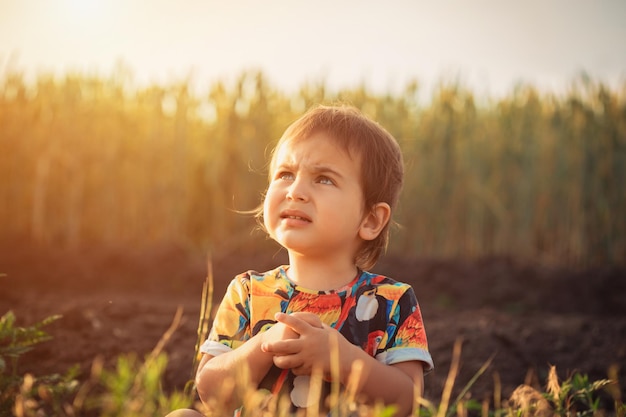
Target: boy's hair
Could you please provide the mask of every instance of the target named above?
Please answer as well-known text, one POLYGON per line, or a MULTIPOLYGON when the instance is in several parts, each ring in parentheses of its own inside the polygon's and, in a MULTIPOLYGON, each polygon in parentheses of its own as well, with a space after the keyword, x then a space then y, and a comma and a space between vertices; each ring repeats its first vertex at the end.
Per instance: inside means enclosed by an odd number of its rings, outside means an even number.
MULTIPOLYGON (((364 210, 371 210, 376 203, 384 202, 390 205, 392 215, 397 204, 403 182, 404 168, 401 150, 395 138, 380 125, 362 114, 358 109, 348 106, 320 106, 311 109, 287 128, 272 152, 269 170, 270 180, 275 167, 276 151, 286 142, 306 139, 317 133, 325 133, 341 148, 350 154, 359 156, 361 161, 361 182, 364 198, 364 210)), ((365 241, 355 258, 356 265, 365 270, 373 267, 388 245, 390 220, 384 227, 378 237, 371 241, 365 241)), ((256 215, 262 225, 262 205, 256 215)))

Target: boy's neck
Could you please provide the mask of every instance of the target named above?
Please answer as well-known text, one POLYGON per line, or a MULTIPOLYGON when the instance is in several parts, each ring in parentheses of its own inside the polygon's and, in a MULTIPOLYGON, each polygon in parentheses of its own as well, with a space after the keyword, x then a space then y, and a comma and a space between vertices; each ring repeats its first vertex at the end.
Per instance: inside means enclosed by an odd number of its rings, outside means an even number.
POLYGON ((287 274, 290 280, 299 286, 312 290, 321 291, 325 291, 336 290, 346 285, 356 278, 358 269, 354 263, 348 260, 342 260, 335 257, 331 259, 312 259, 308 257, 290 253, 289 258, 289 267, 287 274))

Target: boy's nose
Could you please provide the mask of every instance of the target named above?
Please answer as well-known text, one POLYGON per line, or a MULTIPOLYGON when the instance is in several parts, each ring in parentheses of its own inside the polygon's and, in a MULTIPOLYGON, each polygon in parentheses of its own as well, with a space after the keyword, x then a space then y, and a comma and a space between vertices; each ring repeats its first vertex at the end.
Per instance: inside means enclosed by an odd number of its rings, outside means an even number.
POLYGON ((302 182, 302 181, 296 178, 289 187, 287 191, 287 196, 286 194, 287 199, 295 201, 305 201, 308 199, 307 195, 306 186, 302 182))

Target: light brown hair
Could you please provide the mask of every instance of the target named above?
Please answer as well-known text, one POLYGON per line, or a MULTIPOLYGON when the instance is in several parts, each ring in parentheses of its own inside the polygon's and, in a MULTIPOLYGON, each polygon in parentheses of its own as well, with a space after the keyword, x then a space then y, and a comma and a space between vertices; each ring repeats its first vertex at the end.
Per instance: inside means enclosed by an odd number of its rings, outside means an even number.
MULTIPOLYGON (((371 210, 376 203, 384 202, 390 205, 392 215, 398 201, 403 182, 404 168, 401 150, 395 138, 379 124, 367 117, 354 107, 348 106, 320 106, 311 109, 288 127, 272 151, 269 170, 270 180, 275 168, 276 151, 286 142, 306 139, 317 133, 325 133, 349 154, 359 156, 361 163, 361 183, 364 199, 364 210, 371 210)), ((384 227, 378 237, 373 240, 364 242, 355 258, 355 264, 362 269, 372 268, 388 245, 390 220, 384 227)), ((262 205, 257 212, 257 217, 262 225, 262 205)))

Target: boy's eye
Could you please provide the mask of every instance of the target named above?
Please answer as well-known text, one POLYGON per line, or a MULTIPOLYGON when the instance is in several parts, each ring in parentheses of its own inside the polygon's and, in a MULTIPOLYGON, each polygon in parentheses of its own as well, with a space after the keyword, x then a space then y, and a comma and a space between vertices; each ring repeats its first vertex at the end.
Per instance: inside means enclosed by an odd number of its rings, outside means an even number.
POLYGON ((330 185, 334 185, 334 181, 330 178, 325 176, 322 176, 318 178, 318 182, 322 184, 330 185))
POLYGON ((292 180, 294 179, 294 175, 290 172, 279 172, 278 174, 277 172, 276 178, 282 180, 292 180))

